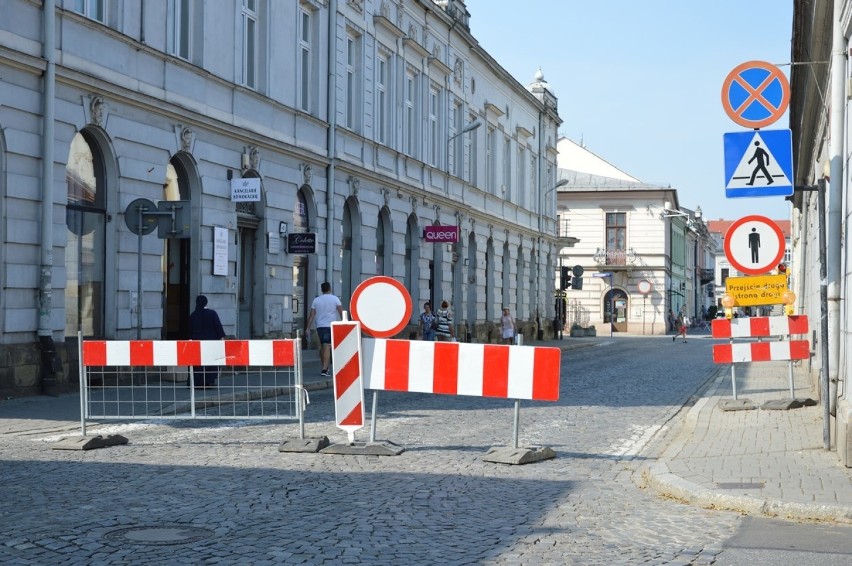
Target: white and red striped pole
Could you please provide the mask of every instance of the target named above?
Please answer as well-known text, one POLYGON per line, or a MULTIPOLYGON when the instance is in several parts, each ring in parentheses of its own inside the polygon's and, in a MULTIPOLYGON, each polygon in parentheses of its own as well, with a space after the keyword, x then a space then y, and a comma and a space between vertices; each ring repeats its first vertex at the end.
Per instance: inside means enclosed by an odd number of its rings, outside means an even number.
POLYGON ((356 321, 348 321, 344 312, 344 321, 331 323, 331 346, 335 403, 336 425, 347 433, 349 444, 355 444, 354 432, 364 427, 364 392, 362 375, 361 352, 361 336, 360 323, 356 321))

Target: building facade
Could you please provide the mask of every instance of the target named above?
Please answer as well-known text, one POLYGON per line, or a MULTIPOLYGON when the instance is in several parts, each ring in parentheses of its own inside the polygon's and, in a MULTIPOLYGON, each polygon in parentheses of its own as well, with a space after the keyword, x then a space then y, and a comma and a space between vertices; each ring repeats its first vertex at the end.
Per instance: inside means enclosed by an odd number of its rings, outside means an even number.
POLYGON ((827 404, 831 415, 828 446, 836 449, 842 463, 852 468, 852 376, 849 367, 852 337, 849 331, 849 299, 851 288, 849 252, 850 243, 849 218, 851 213, 848 164, 852 153, 849 135, 851 123, 848 55, 852 36, 852 1, 814 2, 795 0, 794 5, 791 68, 790 126, 793 136, 793 153, 796 191, 793 196, 792 231, 794 272, 796 277, 793 289, 797 296, 797 312, 808 314, 812 332, 812 357, 805 366, 822 403, 827 404), (820 321, 826 321, 827 329, 823 332, 820 321))
POLYGON ((558 222, 561 236, 569 235, 579 240, 571 247, 561 247, 560 265, 583 267, 582 287, 577 289, 576 276, 572 273, 571 286, 565 290, 567 328, 576 323, 584 327, 593 326, 597 333, 622 332, 637 334, 665 334, 669 329, 669 312, 683 312, 694 318, 713 302, 707 296, 707 285, 713 283, 711 277, 715 245, 701 218, 700 209, 695 212, 679 208, 676 189, 643 183, 616 168, 566 137, 559 141, 559 176, 564 183, 558 191, 558 222))
POLYGON ((552 269, 557 257, 552 187, 556 176, 557 100, 540 73, 525 87, 512 78, 470 35, 468 11, 461 0, 302 0, 291 2, 255 0, 145 2, 141 0, 6 0, 0 26, 0 190, 2 209, 0 324, 6 366, 0 368, 0 390, 30 392, 75 384, 76 336, 113 338, 184 338, 194 296, 206 294, 229 334, 241 338, 294 336, 303 330, 310 302, 326 279, 347 306, 355 286, 371 275, 387 275, 404 282, 416 306, 409 331, 414 329, 421 302, 452 302, 459 337, 488 341, 506 303, 529 333, 552 315, 552 269))

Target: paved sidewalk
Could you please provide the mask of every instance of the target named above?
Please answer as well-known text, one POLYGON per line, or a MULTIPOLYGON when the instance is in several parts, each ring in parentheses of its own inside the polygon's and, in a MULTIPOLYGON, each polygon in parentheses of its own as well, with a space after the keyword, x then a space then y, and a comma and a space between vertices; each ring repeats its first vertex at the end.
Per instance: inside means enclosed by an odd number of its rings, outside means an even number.
MULTIPOLYGON (((852 469, 842 466, 835 452, 823 449, 823 407, 818 405, 786 410, 765 410, 758 407, 767 401, 789 398, 788 364, 784 362, 736 364, 738 399, 750 399, 758 409, 739 411, 723 411, 718 404, 723 399, 733 399, 730 366, 721 366, 718 376, 699 400, 686 414, 661 457, 645 469, 644 478, 658 493, 701 507, 734 510, 751 514, 805 520, 852 522, 852 469)), ((794 373, 795 393, 798 400, 819 398, 804 375, 798 369, 794 373)))

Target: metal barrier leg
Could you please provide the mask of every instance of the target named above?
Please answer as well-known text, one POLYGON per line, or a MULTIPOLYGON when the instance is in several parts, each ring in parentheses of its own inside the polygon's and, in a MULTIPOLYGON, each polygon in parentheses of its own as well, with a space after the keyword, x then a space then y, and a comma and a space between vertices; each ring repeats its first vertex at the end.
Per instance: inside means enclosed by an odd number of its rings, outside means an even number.
POLYGON ((520 400, 516 398, 514 406, 513 431, 513 441, 512 448, 517 449, 519 445, 518 436, 519 438, 519 427, 520 405, 520 400))
POLYGON ((789 359, 788 364, 788 372, 789 378, 790 396, 791 400, 795 400, 794 386, 793 367, 793 361, 789 359))

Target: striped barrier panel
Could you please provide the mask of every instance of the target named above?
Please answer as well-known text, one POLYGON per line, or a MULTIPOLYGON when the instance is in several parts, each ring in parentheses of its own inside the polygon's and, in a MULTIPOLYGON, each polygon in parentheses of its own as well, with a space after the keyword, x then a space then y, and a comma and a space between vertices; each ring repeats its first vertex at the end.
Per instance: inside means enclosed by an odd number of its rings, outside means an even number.
POLYGON ((87 340, 81 339, 79 345, 79 364, 82 434, 86 435, 86 420, 169 419, 296 419, 303 437, 304 409, 308 398, 303 386, 299 340, 290 339, 260 340, 87 340), (206 378, 213 376, 212 383, 195 379, 200 374, 206 378))
POLYGON ((717 338, 728 338, 732 341, 727 344, 718 344, 713 347, 713 363, 739 363, 765 361, 783 361, 809 358, 810 353, 808 340, 790 340, 788 336, 808 333, 808 319, 804 314, 799 316, 745 317, 730 319, 715 319, 712 324, 712 337, 717 338), (758 341, 734 343, 733 339, 765 338, 783 335, 789 339, 774 341, 758 341))
POLYGON ((559 397, 559 385, 561 353, 560 348, 381 339, 363 339, 364 388, 375 390, 400 391, 546 401, 557 401, 559 397))
POLYGON ((331 322, 331 350, 332 356, 336 425, 349 434, 350 442, 354 442, 354 431, 364 427, 364 409, 363 386, 360 345, 361 341, 360 323, 353 321, 331 322))
POLYGON ((806 334, 808 330, 808 319, 806 315, 796 316, 754 317, 728 319, 713 319, 712 324, 712 337, 717 338, 740 338, 806 334))
POLYGON ((713 363, 725 364, 736 363, 806 359, 810 357, 810 349, 809 342, 805 340, 782 340, 778 341, 714 345, 713 352, 713 363))
POLYGON ((720 364, 731 364, 731 380, 734 399, 737 399, 735 364, 740 363, 775 361, 788 361, 788 369, 790 398, 794 400, 795 396, 792 361, 810 358, 810 346, 808 340, 792 340, 790 336, 806 334, 808 330, 808 318, 804 315, 797 316, 743 317, 732 319, 715 319, 712 324, 712 337, 717 338, 726 338, 730 341, 726 344, 714 344, 713 349, 713 362, 720 364), (764 340, 764 338, 783 337, 780 339, 764 340), (734 339, 744 339, 738 342, 734 339))
POLYGON ((292 367, 296 365, 295 340, 228 340, 206 341, 181 340, 175 341, 140 340, 120 341, 95 341, 83 341, 81 362, 85 366, 127 366, 134 367, 167 366, 265 366, 292 367))

